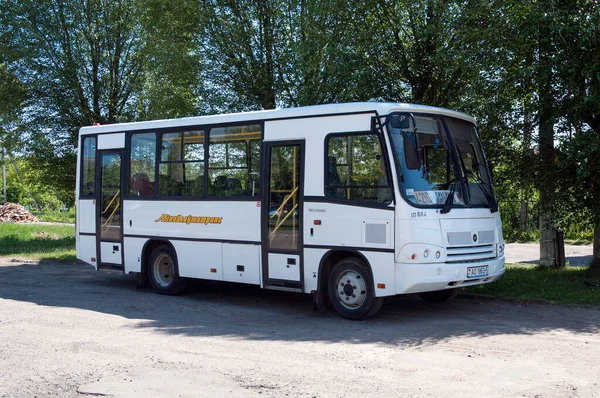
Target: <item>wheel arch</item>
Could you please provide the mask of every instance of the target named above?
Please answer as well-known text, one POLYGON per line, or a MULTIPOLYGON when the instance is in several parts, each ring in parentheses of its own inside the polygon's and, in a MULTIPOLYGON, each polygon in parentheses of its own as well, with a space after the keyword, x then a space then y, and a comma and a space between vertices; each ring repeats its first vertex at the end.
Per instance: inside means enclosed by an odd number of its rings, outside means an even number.
POLYGON ((317 293, 322 294, 326 294, 328 281, 329 276, 334 266, 340 261, 347 258, 355 258, 362 262, 368 270, 371 283, 371 288, 374 293, 375 291, 375 283, 371 264, 365 256, 357 250, 345 249, 331 249, 322 256, 318 269, 318 274, 317 293))
POLYGON ((179 276, 179 264, 178 259, 177 252, 173 244, 169 240, 165 239, 149 239, 144 245, 142 251, 141 257, 142 273, 148 273, 148 262, 154 250, 161 245, 165 245, 169 246, 172 253, 175 259, 176 263, 175 271, 177 276, 179 276))

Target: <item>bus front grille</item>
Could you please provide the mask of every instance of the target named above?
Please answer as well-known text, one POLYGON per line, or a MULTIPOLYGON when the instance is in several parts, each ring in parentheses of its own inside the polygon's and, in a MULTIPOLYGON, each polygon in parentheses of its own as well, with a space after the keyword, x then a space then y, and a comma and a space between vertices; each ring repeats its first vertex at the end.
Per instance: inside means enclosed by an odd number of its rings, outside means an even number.
POLYGON ((447 247, 446 252, 447 258, 446 263, 465 263, 483 261, 495 258, 496 256, 496 252, 495 245, 491 244, 485 244, 487 245, 463 246, 447 247))

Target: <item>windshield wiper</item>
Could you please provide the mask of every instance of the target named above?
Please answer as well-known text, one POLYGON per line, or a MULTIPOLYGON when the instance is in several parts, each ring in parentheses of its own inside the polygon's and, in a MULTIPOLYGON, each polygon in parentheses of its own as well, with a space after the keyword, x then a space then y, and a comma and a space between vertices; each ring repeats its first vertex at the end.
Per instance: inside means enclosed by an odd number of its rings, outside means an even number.
POLYGON ((445 214, 449 213, 452 208, 456 187, 456 183, 459 182, 455 179, 450 182, 450 191, 448 195, 445 200, 444 205, 441 211, 440 212, 441 214, 445 214))
POLYGON ((478 174, 471 170, 465 170, 466 176, 473 176, 474 181, 483 193, 490 207, 490 211, 493 213, 498 211, 498 204, 494 197, 488 192, 483 182, 478 174))

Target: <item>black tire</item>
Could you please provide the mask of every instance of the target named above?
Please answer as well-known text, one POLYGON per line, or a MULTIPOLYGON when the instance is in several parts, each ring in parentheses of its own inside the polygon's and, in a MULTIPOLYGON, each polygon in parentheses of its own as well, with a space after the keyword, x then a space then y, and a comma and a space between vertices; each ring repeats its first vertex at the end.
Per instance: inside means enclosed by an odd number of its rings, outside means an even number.
POLYGON ((189 280, 179 276, 177 259, 169 245, 163 244, 154 249, 147 265, 147 273, 149 277, 150 283, 155 291, 160 294, 171 295, 177 295, 183 292, 189 284, 189 280))
POLYGON ((443 290, 418 293, 419 297, 428 303, 432 303, 436 304, 444 302, 455 296, 457 292, 457 289, 447 289, 443 290))
POLYGON ((373 285, 370 275, 366 266, 359 260, 355 258, 348 258, 340 261, 335 265, 329 277, 328 284, 328 290, 329 300, 332 306, 338 314, 347 319, 354 320, 365 320, 377 314, 382 307, 384 299, 380 297, 375 297, 373 285))

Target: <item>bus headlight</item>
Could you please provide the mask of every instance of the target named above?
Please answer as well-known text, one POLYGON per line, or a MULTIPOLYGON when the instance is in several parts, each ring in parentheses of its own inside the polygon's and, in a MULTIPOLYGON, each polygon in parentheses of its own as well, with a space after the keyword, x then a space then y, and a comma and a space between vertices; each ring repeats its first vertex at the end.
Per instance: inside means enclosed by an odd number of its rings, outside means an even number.
POLYGON ((395 262, 406 263, 431 263, 440 262, 445 260, 444 252, 443 248, 427 244, 406 244, 401 250, 395 262))
POLYGON ((504 256, 504 251, 505 247, 504 243, 497 245, 498 249, 498 257, 500 257, 504 256))

